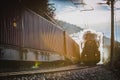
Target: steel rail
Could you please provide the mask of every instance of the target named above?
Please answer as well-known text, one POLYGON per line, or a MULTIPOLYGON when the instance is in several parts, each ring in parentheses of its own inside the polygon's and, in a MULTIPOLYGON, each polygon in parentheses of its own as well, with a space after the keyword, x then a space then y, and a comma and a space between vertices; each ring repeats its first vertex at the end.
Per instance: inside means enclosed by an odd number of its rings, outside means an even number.
POLYGON ((64 67, 52 69, 40 70, 40 69, 28 71, 24 71, 14 72, 7 72, 3 73, 5 72, 1 73, 0 72, 0 77, 12 76, 23 75, 36 74, 44 74, 42 73, 46 74, 50 73, 63 72, 75 70, 79 70, 93 67, 97 67, 95 66, 80 66, 76 67, 78 66, 69 68, 71 66, 66 66, 68 67, 64 67))

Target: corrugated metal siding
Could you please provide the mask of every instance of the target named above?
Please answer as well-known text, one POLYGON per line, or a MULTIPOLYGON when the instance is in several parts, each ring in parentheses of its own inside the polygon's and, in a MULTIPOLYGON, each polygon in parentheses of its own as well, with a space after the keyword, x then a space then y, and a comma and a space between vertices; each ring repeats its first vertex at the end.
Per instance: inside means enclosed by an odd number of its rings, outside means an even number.
MULTIPOLYGON (((23 9, 22 12, 20 12, 21 10, 10 11, 11 13, 4 15, 0 16, 0 44, 5 44, 14 45, 19 47, 28 48, 32 48, 37 49, 42 51, 55 52, 60 54, 70 56, 68 57, 74 56, 72 57, 77 56, 78 58, 79 52, 79 47, 66 33, 64 35, 64 31, 57 27, 58 26, 54 24, 45 19, 33 12, 29 10, 25 9, 23 9), (18 26, 14 27, 13 24, 14 18, 18 26), (66 41, 66 46, 65 44, 66 41), (65 51, 66 48, 66 53, 65 51)), ((69 59, 71 59, 70 57, 69 59)))
POLYGON ((23 40, 24 38, 23 42, 23 44, 24 42, 23 47, 33 48, 46 51, 56 52, 62 54, 66 53, 65 52, 64 39, 64 34, 63 30, 59 29, 58 27, 40 16, 39 16, 32 12, 28 10, 25 10, 22 16, 23 28, 23 40))
POLYGON ((20 12, 19 11, 9 10, 9 13, 5 13, 5 15, 3 11, 3 14, 0 14, 0 29, 1 27, 0 32, 0 42, 3 46, 5 44, 9 45, 20 46, 21 44, 21 17, 19 15, 20 12), (16 22, 17 26, 15 27, 13 26, 14 20, 16 22))

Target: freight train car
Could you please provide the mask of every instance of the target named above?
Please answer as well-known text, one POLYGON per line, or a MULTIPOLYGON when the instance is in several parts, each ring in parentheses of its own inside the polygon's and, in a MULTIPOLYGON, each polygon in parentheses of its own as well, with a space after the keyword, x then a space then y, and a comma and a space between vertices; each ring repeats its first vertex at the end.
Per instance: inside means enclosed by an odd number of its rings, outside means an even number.
POLYGON ((66 50, 66 57, 71 60, 72 60, 73 63, 79 62, 80 60, 80 54, 79 45, 77 44, 76 43, 65 31, 65 40, 66 48, 65 46, 66 50))
POLYGON ((42 17, 34 12, 28 9, 21 7, 17 8, 11 8, 4 10, 0 13, 0 52, 0 61, 3 61, 0 65, 5 63, 4 61, 8 60, 9 61, 20 61, 20 64, 24 64, 23 63, 22 61, 26 62, 31 61, 35 62, 38 61, 50 61, 61 60, 65 60, 66 58, 73 62, 79 59, 79 47, 68 35, 68 34, 58 26, 47 20, 42 17), (70 54, 74 59, 69 57, 70 54))

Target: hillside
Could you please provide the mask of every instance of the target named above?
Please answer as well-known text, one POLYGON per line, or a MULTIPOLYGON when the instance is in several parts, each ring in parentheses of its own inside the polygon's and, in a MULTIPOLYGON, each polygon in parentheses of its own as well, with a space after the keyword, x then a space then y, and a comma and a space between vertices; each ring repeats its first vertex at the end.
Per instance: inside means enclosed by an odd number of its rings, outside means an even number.
POLYGON ((65 22, 58 20, 55 21, 59 24, 57 25, 61 25, 59 26, 64 29, 68 34, 71 34, 79 32, 83 30, 83 29, 78 26, 65 22))

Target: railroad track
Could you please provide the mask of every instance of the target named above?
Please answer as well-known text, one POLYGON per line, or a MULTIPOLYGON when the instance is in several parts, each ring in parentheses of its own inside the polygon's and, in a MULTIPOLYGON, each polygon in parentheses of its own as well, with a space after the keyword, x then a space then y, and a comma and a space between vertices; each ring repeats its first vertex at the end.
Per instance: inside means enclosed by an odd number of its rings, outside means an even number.
MULTIPOLYGON (((80 67, 76 66, 68 66, 66 67, 58 68, 54 69, 42 70, 38 70, 26 71, 12 72, 0 73, 0 80, 67 80, 66 78, 70 78, 68 76, 73 75, 76 76, 72 78, 75 78, 80 77, 76 75, 75 74, 76 71, 89 68, 95 67, 97 66, 81 66, 83 67, 79 66, 80 67)), ((77 79, 73 79, 75 80, 77 79)), ((69 80, 71 79, 68 79, 69 80)))

